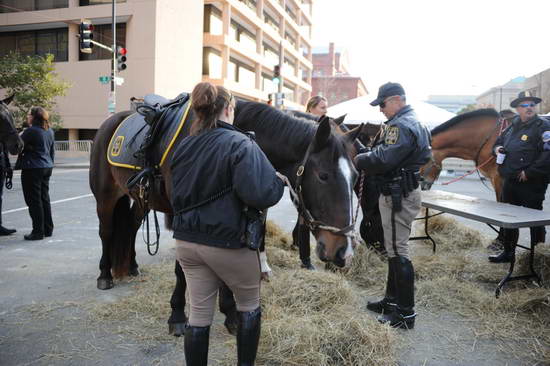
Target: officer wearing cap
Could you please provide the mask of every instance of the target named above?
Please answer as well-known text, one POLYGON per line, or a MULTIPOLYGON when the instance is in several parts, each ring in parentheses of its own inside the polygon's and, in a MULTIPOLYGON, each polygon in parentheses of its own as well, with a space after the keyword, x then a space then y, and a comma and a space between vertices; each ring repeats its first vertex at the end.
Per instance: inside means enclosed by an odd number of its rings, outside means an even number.
MULTIPOLYGON (((550 122, 538 116, 534 108, 543 100, 535 96, 531 96, 528 92, 521 92, 517 98, 511 102, 511 107, 516 109, 518 116, 512 119, 512 124, 496 140, 493 151, 497 158, 498 170, 503 179, 502 201, 506 203, 541 210, 550 175, 550 122)), ((515 256, 515 247, 518 241, 519 229, 504 229, 504 250, 500 255, 488 257, 491 263, 502 263, 514 261, 515 256)), ((545 230, 544 226, 530 228, 531 246, 545 241, 545 230)))
POLYGON ((367 309, 382 314, 378 319, 381 323, 388 323, 393 327, 408 329, 413 328, 416 315, 414 308, 414 269, 409 257, 408 244, 412 223, 422 207, 419 184, 419 168, 431 159, 430 133, 418 120, 411 106, 407 105, 403 87, 397 83, 386 83, 380 87, 377 98, 369 104, 379 107, 381 112, 388 118, 380 143, 369 152, 357 155, 355 159, 356 166, 367 174, 376 176, 381 193, 379 204, 383 227, 386 250, 388 254, 388 273, 385 297, 380 301, 368 303, 367 309))

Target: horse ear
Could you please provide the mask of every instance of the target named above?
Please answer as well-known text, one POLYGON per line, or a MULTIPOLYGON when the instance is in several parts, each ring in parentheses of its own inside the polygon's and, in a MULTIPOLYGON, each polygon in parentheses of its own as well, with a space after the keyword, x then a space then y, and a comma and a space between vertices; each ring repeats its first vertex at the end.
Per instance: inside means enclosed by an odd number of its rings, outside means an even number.
POLYGON ((320 120, 314 139, 313 151, 315 152, 319 151, 325 147, 330 137, 331 131, 330 119, 325 116, 320 120))
POLYGON ((333 120, 335 124, 339 126, 340 125, 343 123, 347 115, 348 114, 345 114, 333 120))
POLYGON ((15 95, 14 94, 8 97, 1 101, 7 105, 9 105, 13 100, 15 95))
POLYGON ((364 124, 362 124, 352 129, 346 133, 344 135, 344 140, 347 142, 352 144, 358 137, 363 128, 364 124))

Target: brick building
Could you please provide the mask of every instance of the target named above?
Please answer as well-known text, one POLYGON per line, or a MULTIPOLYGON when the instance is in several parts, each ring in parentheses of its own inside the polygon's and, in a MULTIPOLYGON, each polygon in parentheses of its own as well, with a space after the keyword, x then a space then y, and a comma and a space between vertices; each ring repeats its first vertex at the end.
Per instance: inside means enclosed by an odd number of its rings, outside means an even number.
POLYGON ((329 105, 333 105, 368 94, 366 87, 361 78, 349 74, 347 52, 341 49, 335 49, 334 43, 330 43, 328 49, 326 47, 314 48, 312 57, 313 65, 312 90, 312 95, 322 95, 328 99, 329 105))

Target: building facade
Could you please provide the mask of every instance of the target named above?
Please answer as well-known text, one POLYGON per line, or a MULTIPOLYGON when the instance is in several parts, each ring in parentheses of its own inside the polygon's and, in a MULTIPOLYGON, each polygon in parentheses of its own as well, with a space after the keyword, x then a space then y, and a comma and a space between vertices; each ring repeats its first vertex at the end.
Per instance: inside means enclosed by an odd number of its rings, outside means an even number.
MULTIPOLYGON (((274 65, 282 59, 283 90, 287 96, 286 105, 304 105, 311 92, 311 28, 312 0, 117 0, 117 44, 127 49, 127 69, 118 74, 125 82, 116 89, 116 112, 130 109, 130 98, 155 93, 171 99, 183 91, 190 92, 194 85, 202 80, 225 86, 242 99, 267 102, 269 92, 276 91, 272 83, 274 65)), ((0 56, 12 51, 28 55, 54 54, 57 74, 72 85, 66 96, 58 99, 58 111, 63 120, 63 128, 57 135, 58 139, 89 139, 108 116, 110 84, 101 84, 98 77, 110 75, 112 53, 95 46, 91 55, 80 53, 77 35, 81 19, 89 19, 94 25, 94 41, 112 46, 112 0, 0 0, 0 56)))
POLYGON ((529 91, 531 95, 540 97, 542 101, 538 106, 538 113, 545 114, 550 112, 550 69, 547 69, 530 77, 526 78, 524 85, 523 90, 529 91))
POLYGON ((494 108, 498 111, 510 108, 510 102, 518 97, 519 92, 523 90, 525 79, 524 77, 517 77, 502 85, 494 87, 476 97, 477 106, 485 108, 494 108))
POLYGON ((347 52, 342 49, 336 49, 334 43, 330 43, 328 49, 325 47, 318 47, 313 50, 313 66, 312 89, 312 95, 321 95, 327 98, 329 105, 333 105, 368 94, 367 88, 360 77, 353 76, 349 73, 347 52))

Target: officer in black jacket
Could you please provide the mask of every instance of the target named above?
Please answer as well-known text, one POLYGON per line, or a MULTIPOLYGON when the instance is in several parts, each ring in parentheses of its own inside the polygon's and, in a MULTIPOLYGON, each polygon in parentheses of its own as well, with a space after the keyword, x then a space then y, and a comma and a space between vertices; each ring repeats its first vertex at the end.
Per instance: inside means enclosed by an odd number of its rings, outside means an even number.
MULTIPOLYGON (((493 151, 497 158, 498 170, 503 179, 502 201, 506 203, 541 210, 550 176, 550 122, 539 117, 535 111, 536 105, 543 101, 539 98, 522 91, 516 99, 511 102, 511 107, 516 108, 518 116, 512 120, 512 124, 496 140, 493 151)), ((489 257, 489 261, 493 263, 511 262, 515 255, 515 248, 519 235, 519 229, 504 229, 504 251, 498 255, 489 257)), ((531 246, 545 241, 545 227, 530 227, 531 246)))
POLYGON ((388 276, 385 297, 380 301, 368 303, 367 308, 372 311, 384 314, 377 319, 383 323, 388 323, 393 327, 408 329, 413 328, 416 315, 414 308, 414 269, 408 253, 408 244, 412 223, 422 207, 419 184, 419 169, 431 159, 430 133, 418 120, 412 108, 406 104, 405 91, 399 83, 387 83, 380 87, 377 98, 370 105, 380 107, 380 111, 388 118, 380 144, 374 147, 372 151, 357 155, 355 159, 356 166, 370 175, 375 175, 382 194, 379 199, 379 204, 383 227, 386 250, 388 254, 388 276))
POLYGON ((264 154, 252 139, 233 126, 235 101, 225 88, 205 82, 196 85, 191 97, 193 110, 196 116, 189 136, 182 140, 174 154, 172 166, 172 204, 175 214, 173 225, 177 258, 186 276, 190 300, 190 314, 184 342, 186 366, 207 366, 209 337, 218 289, 223 281, 235 295, 238 318, 237 349, 239 366, 254 366, 260 333, 261 312, 260 307, 260 266, 257 250, 250 250, 246 245, 245 231, 250 210, 263 210, 277 203, 282 196, 284 185, 264 154))
POLYGON ((13 173, 8 156, 8 152, 4 143, 0 142, 0 236, 4 236, 11 235, 17 231, 14 229, 9 229, 2 226, 2 219, 1 215, 2 209, 2 201, 3 189, 5 184, 5 180, 6 176, 14 174, 13 173))

